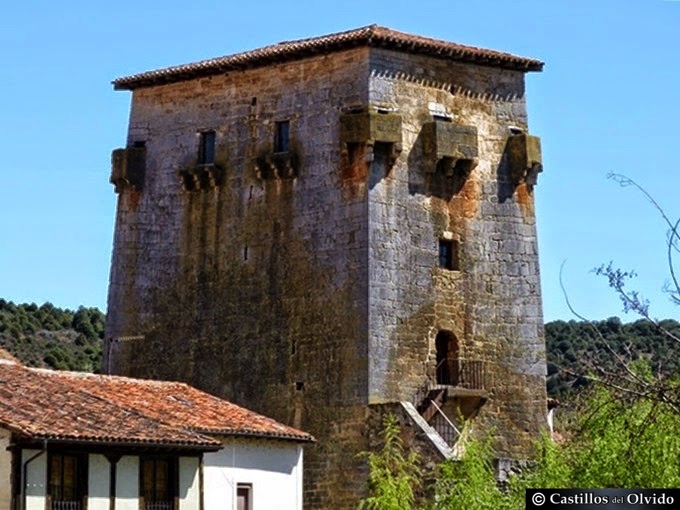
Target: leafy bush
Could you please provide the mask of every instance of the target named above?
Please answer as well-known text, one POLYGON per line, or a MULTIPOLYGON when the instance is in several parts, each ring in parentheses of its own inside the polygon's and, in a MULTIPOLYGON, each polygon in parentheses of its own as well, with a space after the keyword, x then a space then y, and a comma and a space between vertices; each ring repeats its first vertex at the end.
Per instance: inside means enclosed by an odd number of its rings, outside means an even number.
POLYGON ((376 453, 371 452, 362 454, 368 458, 369 474, 369 496, 360 502, 359 508, 371 510, 412 510, 415 505, 415 493, 420 484, 420 471, 418 458, 414 451, 406 456, 400 434, 400 428, 395 415, 388 415, 384 418, 382 436, 384 443, 382 449, 376 453))
MULTIPOLYGON (((620 393, 600 386, 581 399, 576 411, 576 420, 572 430, 567 431, 568 439, 564 444, 555 444, 547 435, 537 442, 538 457, 535 463, 512 476, 507 486, 499 486, 494 477, 492 445, 487 441, 474 440, 467 443, 462 461, 447 461, 438 467, 434 499, 425 508, 443 510, 456 508, 482 510, 518 510, 525 507, 525 490, 531 488, 651 488, 680 486, 680 415, 673 407, 651 396, 637 396, 626 399, 620 393)), ((398 510, 415 508, 412 476, 420 471, 416 457, 404 455, 402 444, 394 442, 399 433, 392 420, 384 426, 387 449, 369 456, 371 496, 363 502, 361 508, 398 510), (399 456, 392 456, 395 449, 399 456)), ((641 362, 638 369, 641 376, 651 376, 651 370, 641 362)), ((680 385, 677 379, 672 384, 680 385)))

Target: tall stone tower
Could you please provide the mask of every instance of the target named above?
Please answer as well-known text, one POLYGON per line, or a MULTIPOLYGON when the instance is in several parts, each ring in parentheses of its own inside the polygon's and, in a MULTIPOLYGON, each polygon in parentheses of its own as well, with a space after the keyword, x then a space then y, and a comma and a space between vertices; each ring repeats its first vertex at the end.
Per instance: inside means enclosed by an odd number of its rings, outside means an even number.
POLYGON ((235 55, 119 78, 114 89, 133 91, 127 146, 114 151, 112 177, 118 201, 107 319, 106 367, 113 374, 182 380, 312 433, 320 442, 306 453, 305 498, 307 508, 353 508, 364 490, 366 467, 356 454, 370 446, 382 412, 397 412, 415 442, 445 457, 452 455, 463 431, 496 434, 500 457, 525 458, 545 421, 545 355, 533 193, 541 167, 539 139, 528 134, 524 73, 543 69, 540 61, 370 26, 342 33, 283 43, 235 55))

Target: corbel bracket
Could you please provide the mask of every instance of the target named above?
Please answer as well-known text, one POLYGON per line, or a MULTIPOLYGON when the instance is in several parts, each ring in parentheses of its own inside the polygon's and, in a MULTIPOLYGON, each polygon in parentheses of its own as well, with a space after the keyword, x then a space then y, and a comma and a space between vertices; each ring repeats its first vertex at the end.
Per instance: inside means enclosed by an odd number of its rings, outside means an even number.
POLYGON ((264 180, 283 179, 291 179, 297 177, 299 166, 299 160, 295 151, 288 151, 269 154, 256 158, 256 167, 257 177, 264 180))
MULTIPOLYGON (((352 145, 364 144, 371 155, 377 143, 387 144, 387 159, 388 167, 392 167, 402 150, 402 115, 390 111, 370 106, 360 110, 342 114, 340 118, 340 137, 343 155, 361 152, 349 150, 352 145)), ((372 159, 369 154, 368 160, 372 159)))
POLYGON ((449 121, 435 120, 423 125, 422 132, 424 157, 428 160, 425 168, 428 173, 440 173, 449 177, 457 176, 464 182, 478 163, 478 139, 476 127, 456 124, 449 121))
POLYGON ((204 189, 209 189, 217 187, 222 183, 223 171, 220 166, 213 164, 202 164, 178 171, 183 188, 187 191, 198 191, 204 189))
POLYGON ((513 184, 517 186, 523 183, 531 187, 537 184, 538 175, 543 169, 540 138, 524 133, 510 135, 508 139, 506 147, 508 162, 510 166, 510 173, 513 184))
POLYGON ((146 147, 129 147, 112 150, 110 183, 114 185, 115 192, 120 193, 129 188, 136 191, 141 191, 144 179, 146 158, 146 147))

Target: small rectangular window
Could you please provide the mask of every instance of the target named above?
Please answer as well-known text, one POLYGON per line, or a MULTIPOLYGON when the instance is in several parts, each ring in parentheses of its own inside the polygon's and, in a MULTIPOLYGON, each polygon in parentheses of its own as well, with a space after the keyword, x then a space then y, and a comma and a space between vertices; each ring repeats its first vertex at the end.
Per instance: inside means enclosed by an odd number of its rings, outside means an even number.
POLYGON ((215 151, 215 131, 205 131, 200 133, 199 152, 199 164, 207 165, 214 163, 215 151))
POLYGON ((86 478, 85 458, 77 455, 56 453, 50 454, 49 475, 49 484, 48 491, 52 504, 52 508, 80 508, 85 492, 85 488, 87 483, 86 478))
POLYGON ((142 503, 139 507, 143 510, 174 510, 175 506, 175 498, 177 494, 176 476, 177 462, 177 458, 141 458, 140 463, 140 495, 142 499, 142 503))
POLYGON ((275 123, 275 131, 274 148, 274 152, 288 152, 290 147, 289 132, 290 124, 288 120, 283 121, 279 121, 275 123))
POLYGON ((439 267, 451 270, 459 270, 459 245, 458 241, 443 239, 439 239, 439 267))
POLYGON ((252 510, 252 484, 237 484, 237 504, 236 506, 237 510, 252 510))

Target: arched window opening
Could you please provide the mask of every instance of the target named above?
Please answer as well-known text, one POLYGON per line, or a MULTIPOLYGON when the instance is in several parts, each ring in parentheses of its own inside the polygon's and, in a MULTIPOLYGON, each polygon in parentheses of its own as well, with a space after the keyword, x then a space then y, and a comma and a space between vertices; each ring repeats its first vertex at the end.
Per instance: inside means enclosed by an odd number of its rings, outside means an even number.
POLYGON ((436 380, 437 384, 448 385, 454 386, 458 384, 460 368, 459 363, 459 347, 457 338, 451 331, 442 330, 438 332, 435 340, 436 354, 436 380))

